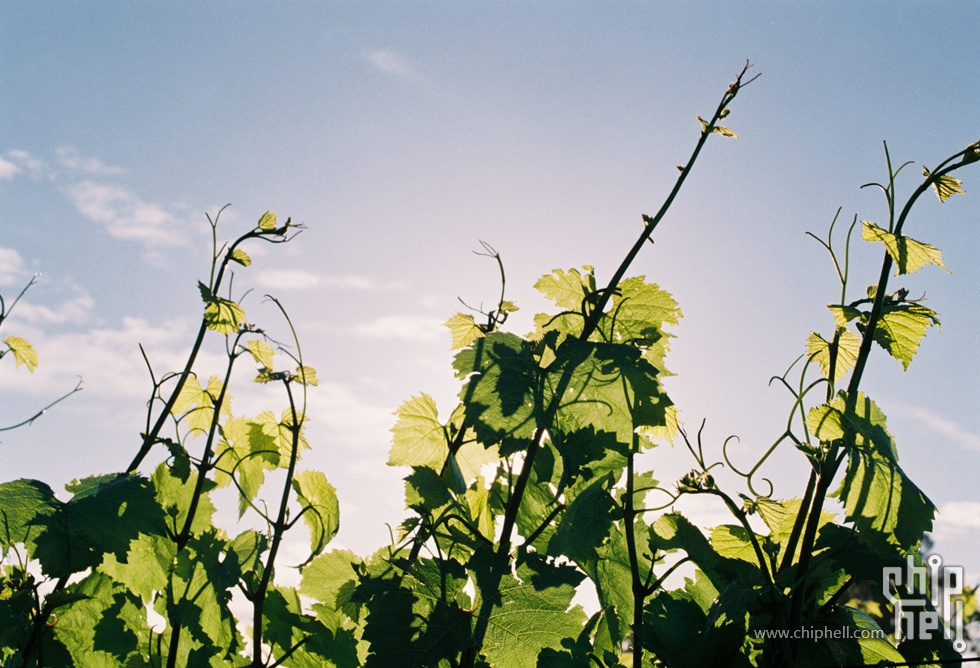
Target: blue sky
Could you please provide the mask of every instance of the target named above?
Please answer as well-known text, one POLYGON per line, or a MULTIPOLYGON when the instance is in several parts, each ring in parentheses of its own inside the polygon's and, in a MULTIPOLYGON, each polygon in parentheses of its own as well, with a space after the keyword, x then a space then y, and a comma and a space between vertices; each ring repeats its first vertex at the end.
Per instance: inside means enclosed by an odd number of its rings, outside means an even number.
MULTIPOLYGON (((499 289, 495 265, 472 254, 482 238, 500 250, 507 268, 508 296, 522 307, 509 324, 521 334, 544 304, 530 286, 555 267, 594 265, 601 280, 608 278, 640 229, 640 214, 655 212, 698 137, 697 114, 710 115, 730 80, 748 58, 763 76, 741 93, 727 122, 741 139, 713 138, 669 215, 633 268, 674 293, 686 315, 675 332, 669 389, 691 428, 706 418, 707 450, 738 433, 747 462, 781 433, 790 397, 767 382, 802 352, 807 333, 833 325, 824 306, 839 297, 831 264, 805 231, 823 234, 839 206, 844 219, 884 220, 881 194, 858 186, 884 178, 883 139, 897 161, 916 160, 900 184, 908 193, 918 182, 919 164, 932 165, 980 137, 980 55, 975 44, 980 8, 974 3, 760 3, 96 3, 7 2, 0 12, 0 291, 11 296, 37 271, 43 274, 3 329, 34 342, 42 364, 33 377, 7 364, 0 371, 0 422, 8 423, 84 378, 85 390, 28 428, 2 434, 1 478, 38 477, 53 484, 126 466, 136 447, 150 384, 136 344, 143 343, 158 373, 177 368, 200 315, 196 279, 206 276, 210 238, 205 216, 230 202, 219 229, 230 237, 247 229, 268 208, 308 226, 294 244, 253 250, 254 265, 235 280, 256 290, 244 303, 251 319, 283 329, 261 294, 271 291, 288 307, 322 385, 312 396, 308 466, 323 470, 341 494, 342 528, 336 543, 363 553, 381 545, 401 517, 401 471, 385 467, 393 411, 414 393, 429 392, 448 415, 455 397, 447 332, 440 327, 460 303, 493 304, 499 289)), ((884 407, 907 472, 942 510, 936 549, 980 580, 979 502, 980 436, 977 286, 980 282, 980 169, 963 172, 967 196, 924 201, 905 232, 942 249, 952 276, 927 268, 903 282, 943 316, 943 333, 930 332, 908 372, 881 352, 870 366, 864 390, 884 407)), ((782 497, 800 494, 806 464, 789 449, 777 455, 768 471, 782 497)), ((664 482, 692 467, 683 450, 663 447, 647 462, 664 482)), ((856 291, 876 278, 880 251, 854 249, 856 291)), ((242 380, 235 413, 282 406, 242 380)), ((714 507, 688 506, 704 523, 726 521, 714 507)))

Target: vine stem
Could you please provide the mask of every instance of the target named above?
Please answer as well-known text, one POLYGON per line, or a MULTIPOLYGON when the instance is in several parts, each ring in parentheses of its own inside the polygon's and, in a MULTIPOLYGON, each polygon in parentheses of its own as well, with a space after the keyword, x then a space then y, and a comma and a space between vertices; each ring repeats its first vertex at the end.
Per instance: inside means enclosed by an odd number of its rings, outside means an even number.
MULTIPOLYGON (((687 163, 681 170, 675 184, 658 211, 653 217, 644 216, 645 228, 610 280, 606 289, 602 291, 595 305, 593 313, 602 313, 617 286, 644 245, 650 238, 653 231, 666 214, 680 190, 691 170, 708 137, 715 131, 716 125, 725 115, 727 107, 736 97, 740 89, 758 78, 759 74, 746 81, 741 81, 751 66, 748 62, 728 88, 711 119, 703 128, 698 142, 687 163)), ((581 340, 587 340, 597 325, 598 319, 590 319, 586 321, 581 340)))
MULTIPOLYGON (((796 586, 792 595, 790 613, 790 623, 794 628, 799 626, 802 618, 803 606, 807 591, 806 581, 821 514, 826 496, 844 458, 840 456, 842 448, 853 441, 853 436, 845 423, 845 437, 831 444, 816 474, 816 485, 810 506, 801 506, 800 512, 807 515, 800 551, 800 559, 797 563, 796 586)), ((883 311, 889 278, 893 265, 892 257, 886 249, 872 307, 846 393, 845 416, 853 414, 856 406, 860 384, 869 358, 875 332, 883 311)), ((972 145, 946 159, 916 188, 906 202, 892 229, 893 234, 899 236, 913 206, 920 196, 944 176, 973 161, 965 160, 969 155, 977 150, 977 145, 972 145)), ((888 160, 890 186, 886 191, 888 200, 890 220, 894 220, 894 178, 896 173, 892 171, 886 144, 885 149, 888 160)))

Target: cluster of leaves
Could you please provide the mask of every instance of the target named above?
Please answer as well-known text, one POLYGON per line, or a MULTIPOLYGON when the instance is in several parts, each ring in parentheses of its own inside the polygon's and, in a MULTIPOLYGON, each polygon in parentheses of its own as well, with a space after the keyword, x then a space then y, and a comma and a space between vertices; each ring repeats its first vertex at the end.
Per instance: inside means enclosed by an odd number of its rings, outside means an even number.
MULTIPOLYGON (((275 563, 286 533, 302 520, 309 532, 311 557, 320 554, 340 527, 337 494, 321 472, 297 470, 300 451, 308 447, 303 433, 306 388, 317 383, 315 370, 303 364, 298 345, 280 345, 246 319, 242 305, 219 294, 229 265, 250 266, 251 260, 241 245, 253 239, 282 244, 300 227, 266 212, 253 229, 228 246, 215 246, 209 282, 198 284, 205 304, 200 330, 183 371, 154 380, 145 433, 135 458, 124 472, 82 479, 66 486, 71 498, 61 501, 47 484, 36 480, 18 480, 0 484, 0 543, 5 557, 0 582, 0 659, 4 666, 279 666, 287 657, 293 665, 321 665, 324 659, 353 651, 353 638, 329 615, 304 615, 297 590, 274 583, 275 563), (280 416, 270 410, 251 417, 233 415, 228 385, 236 362, 243 356, 257 364, 256 382, 279 384, 287 402, 280 416), (232 486, 237 491, 237 514, 255 526, 231 535, 215 525, 217 488, 232 486), (226 362, 223 372, 202 384, 194 368, 207 333, 225 340, 226 362), (155 446, 163 459, 147 477, 137 472, 155 446), (273 490, 269 503, 259 497, 262 490, 273 490)), ((37 362, 29 344, 8 336, 9 351, 37 362)), ((211 223, 216 236, 217 216, 211 223)))
MULTIPOLYGON (((670 203, 677 187, 656 217, 644 216, 644 232, 607 287, 599 288, 593 268, 553 271, 534 286, 557 307, 534 318, 535 330, 523 337, 499 329, 516 306, 502 295, 484 322, 459 312, 447 322, 457 352, 452 366, 461 382, 458 405, 443 419, 428 395, 414 396, 398 409, 389 464, 412 467, 405 481, 406 507, 412 512, 388 552, 363 561, 343 552, 316 557, 304 573, 301 593, 344 611, 361 630, 363 666, 462 666, 826 666, 937 661, 959 656, 943 634, 896 643, 878 623, 894 611, 879 609, 877 620, 845 597, 857 584, 881 592, 883 567, 905 564, 931 526, 936 507, 902 470, 883 412, 859 387, 874 343, 907 368, 928 328, 939 325, 939 316, 903 289, 887 292, 892 266, 903 276, 931 263, 944 268, 939 250, 902 234, 914 201, 931 187, 943 201, 962 188, 951 172, 977 160, 980 142, 956 154, 929 173, 900 209, 895 203, 895 171, 888 162, 888 228, 864 221, 862 238, 884 246, 882 277, 857 300, 848 301, 849 230, 842 263, 835 248, 833 225, 825 242, 841 281, 841 300, 829 306, 835 325, 829 336, 810 334, 796 384, 788 379, 796 363, 778 380, 794 397, 788 426, 752 470, 741 472, 728 461, 708 463, 700 437, 692 444, 661 384, 670 335, 665 328, 676 323, 681 311, 668 293, 641 277, 622 277, 670 203), (812 474, 802 497, 780 500, 756 489, 753 477, 775 449, 786 442, 800 450, 812 474), (662 439, 685 441, 697 466, 674 485, 661 486, 650 471, 635 470, 636 456, 662 439), (730 512, 734 521, 705 532, 680 513, 685 495, 714 495, 730 512), (748 492, 734 497, 716 485, 711 469, 725 464, 744 478, 748 492), (594 588, 600 608, 589 618, 571 599, 579 587, 594 588), (819 641, 764 632, 833 627, 838 636, 819 641), (693 572, 680 589, 665 589, 664 581, 683 563, 693 572), (840 499, 844 518, 824 508, 829 495, 840 499), (666 505, 645 505, 652 490, 668 494, 666 505)), ((728 95, 711 121, 702 121, 702 141, 711 134, 734 135, 714 124, 728 114, 728 95)), ((682 166, 677 188, 691 168, 682 166)))
MULTIPOLYGON (((911 207, 931 186, 943 201, 963 188, 950 173, 980 159, 979 142, 930 170, 901 208, 896 205, 895 170, 888 163, 888 225, 862 223, 862 238, 884 246, 881 278, 856 300, 849 298, 849 246, 856 219, 847 234, 841 263, 832 229, 824 242, 842 284, 830 335, 811 334, 792 383, 794 365, 778 380, 794 397, 786 428, 755 466, 743 473, 728 461, 708 463, 700 434, 691 442, 663 385, 671 333, 682 313, 671 295, 642 276, 625 277, 629 267, 666 213, 709 136, 736 136, 718 124, 747 80, 742 70, 702 129, 695 149, 657 215, 643 217, 643 232, 604 288, 592 267, 552 271, 534 286, 556 307, 534 318, 534 330, 523 337, 501 329, 516 305, 502 296, 483 322, 461 312, 449 319, 460 401, 445 418, 425 393, 409 399, 397 410, 389 465, 411 468, 405 480, 406 518, 391 545, 368 557, 325 548, 339 527, 338 498, 323 474, 296 468, 304 441, 305 393, 317 374, 303 363, 298 342, 283 346, 247 320, 241 303, 220 294, 227 267, 252 263, 241 244, 252 239, 285 242, 297 226, 268 214, 233 244, 214 249, 209 281, 199 283, 205 313, 184 369, 154 381, 145 434, 126 472, 75 481, 63 502, 40 480, 18 480, 0 485, 0 535, 5 557, 0 584, 0 658, 5 666, 436 666, 443 668, 618 666, 814 666, 930 661, 959 656, 943 636, 897 643, 871 633, 890 612, 850 600, 856 586, 882 592, 882 569, 917 553, 936 509, 903 471, 882 411, 859 387, 875 343, 906 367, 938 315, 900 289, 889 292, 889 279, 934 264, 944 269, 940 251, 903 234, 911 207), (801 497, 781 501, 755 489, 754 477, 771 453, 788 442, 803 455, 812 474, 801 497), (228 388, 235 362, 243 356, 257 364, 257 383, 281 385, 287 404, 282 414, 234 415, 228 388), (684 441, 696 466, 674 484, 661 485, 652 471, 637 470, 637 457, 662 441, 684 441), (303 518, 311 546, 298 589, 275 583, 275 564, 285 536, 303 518), (705 533, 678 510, 690 495, 714 495, 734 519, 705 533), (206 382, 195 371, 197 355, 208 332, 225 340, 226 367, 206 382), (232 535, 214 525, 220 487, 233 488, 238 515, 258 525, 232 535), (830 626, 845 635, 818 642, 763 633, 830 626), (716 483, 712 470, 726 465, 745 479, 745 492, 732 496, 716 483), (580 587, 594 588, 600 608, 590 616, 572 600, 580 587), (148 477, 137 473, 153 448, 164 457, 148 477), (843 519, 824 509, 828 496, 837 496, 846 511, 843 519), (691 574, 677 590, 664 584, 682 566, 691 574), (667 504, 651 505, 654 490, 668 497, 667 504)), ((19 358, 30 348, 8 337, 6 350, 19 358)))

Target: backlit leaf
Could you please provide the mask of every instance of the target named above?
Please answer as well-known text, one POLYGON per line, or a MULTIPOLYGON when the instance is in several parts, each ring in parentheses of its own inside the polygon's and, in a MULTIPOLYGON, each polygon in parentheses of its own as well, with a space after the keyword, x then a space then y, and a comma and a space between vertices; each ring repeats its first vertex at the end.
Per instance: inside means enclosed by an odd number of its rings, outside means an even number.
MULTIPOLYGON (((962 181, 953 177, 949 173, 938 177, 932 183, 933 189, 942 203, 954 194, 962 194, 965 192, 962 188, 962 181)), ((922 170, 924 178, 928 179, 931 174, 929 170, 923 166, 922 170)))
POLYGON ((11 352, 13 353, 17 366, 25 365, 32 374, 38 364, 38 357, 36 352, 28 341, 18 336, 11 336, 6 337, 5 342, 11 352))
POLYGON ((251 260, 248 254, 244 250, 237 248, 231 253, 231 260, 232 260, 245 267, 250 266, 251 260))
POLYGON ((274 230, 277 226, 277 217, 275 213, 267 211, 260 218, 256 226, 261 230, 274 230))
POLYGON ((274 367, 273 361, 274 355, 274 351, 270 345, 265 341, 261 339, 252 339, 247 341, 247 349, 252 356, 256 363, 271 371, 274 367))
POLYGON ((443 324, 451 331, 452 342, 451 346, 453 350, 465 347, 471 343, 476 339, 484 336, 483 330, 476 324, 473 316, 469 314, 457 313, 443 324))
POLYGON ((540 278, 534 286, 539 292, 552 301, 561 309, 580 313, 583 307, 583 300, 587 297, 594 294, 596 290, 595 279, 591 267, 583 267, 587 273, 583 274, 574 268, 566 272, 560 269, 556 269, 551 273, 540 278))
POLYGON ((303 508, 303 518, 310 530, 312 557, 320 554, 326 545, 336 534, 339 528, 339 505, 335 489, 321 472, 310 470, 296 473, 292 481, 293 487, 303 508))
POLYGON ((831 404, 842 416, 842 422, 853 437, 853 446, 848 455, 847 472, 836 494, 844 504, 847 519, 857 526, 861 540, 884 557, 913 549, 925 531, 931 530, 936 506, 909 480, 899 465, 894 441, 887 430, 884 413, 869 399, 859 392, 852 411, 847 411, 845 394, 841 392, 831 404))
POLYGON ((874 333, 874 340, 892 356, 900 361, 906 370, 929 326, 940 326, 938 314, 921 304, 911 301, 885 305, 874 333))
POLYGON ((535 584, 529 571, 523 568, 518 571, 524 582, 508 574, 503 577, 490 614, 482 651, 489 665, 494 668, 536 668, 550 665, 547 661, 539 664, 539 657, 545 649, 562 650, 564 639, 578 637, 586 618, 580 606, 568 609, 575 591, 573 581, 556 582, 554 586, 542 586, 547 583, 535 584))
POLYGON ((863 226, 862 239, 869 241, 881 241, 896 265, 896 276, 915 272, 927 264, 933 264, 948 272, 943 263, 941 251, 930 244, 923 243, 906 236, 893 234, 869 221, 862 221, 863 226))
POLYGON ((446 458, 448 451, 444 426, 438 421, 438 412, 434 401, 430 396, 423 393, 406 401, 395 413, 397 420, 392 428, 393 440, 388 462, 392 466, 427 466, 439 470, 446 458))
MULTIPOLYGON (((862 340, 860 336, 849 330, 840 330, 836 359, 834 367, 834 383, 839 380, 854 367, 862 340)), ((830 347, 831 343, 822 338, 819 334, 812 331, 806 342, 806 353, 808 357, 818 363, 825 378, 830 376, 830 347)))

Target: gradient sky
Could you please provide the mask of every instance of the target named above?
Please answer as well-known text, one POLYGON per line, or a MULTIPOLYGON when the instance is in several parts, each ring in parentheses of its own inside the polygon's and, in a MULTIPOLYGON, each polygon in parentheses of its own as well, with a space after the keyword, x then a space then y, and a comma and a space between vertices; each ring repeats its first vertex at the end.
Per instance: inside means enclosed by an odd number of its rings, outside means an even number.
MULTIPOLYGON (((211 240, 205 216, 230 202, 218 231, 228 238, 242 233, 268 208, 309 228, 289 246, 249 248, 255 264, 236 274, 236 289, 255 288, 244 303, 250 318, 285 338, 285 325, 259 295, 275 293, 290 311, 321 384, 311 395, 308 467, 323 470, 339 491, 343 529, 334 544, 367 553, 387 541, 387 527, 402 520, 402 471, 385 466, 394 409, 415 393, 429 392, 447 416, 456 394, 444 321, 465 302, 492 305, 500 292, 496 266, 472 254, 482 238, 499 250, 507 268, 507 297, 523 307, 507 325, 522 334, 545 304, 530 286, 551 269, 593 265, 604 283, 640 231, 642 213, 655 213, 698 137, 697 115, 710 116, 727 85, 748 58, 763 76, 739 95, 726 122, 741 139, 712 138, 677 202, 633 267, 674 294, 684 312, 668 363, 678 375, 666 384, 692 432, 706 417, 705 450, 717 453, 726 435, 740 435, 739 462, 750 463, 782 432, 791 397, 768 382, 801 353, 808 333, 833 328, 826 306, 840 293, 827 255, 805 232, 823 234, 835 214, 886 223, 882 196, 860 185, 886 178, 882 140, 896 162, 915 161, 898 183, 905 194, 918 184, 921 164, 931 166, 980 137, 980 54, 976 42, 980 5, 973 2, 639 3, 18 2, 0 7, 0 290, 10 298, 37 272, 43 273, 2 331, 29 338, 41 357, 34 376, 5 360, 0 371, 0 425, 16 421, 84 378, 85 389, 28 428, 1 434, 0 479, 41 478, 57 489, 73 478, 121 469, 136 451, 150 385, 137 345, 142 342, 158 374, 179 368, 201 312, 196 280, 207 276, 211 240)), ((930 267, 900 282, 942 315, 943 331, 931 330, 908 372, 878 349, 863 389, 885 409, 906 471, 942 510, 934 537, 946 564, 964 564, 972 581, 980 580, 980 436, 977 287, 980 283, 980 167, 961 172, 966 192, 941 206, 933 196, 924 199, 905 232, 942 249, 952 276, 930 267)), ((787 445, 766 470, 782 498, 801 494, 807 464, 787 445)), ((656 449, 646 463, 668 484, 693 466, 683 447, 656 449)), ((877 278, 881 251, 858 240, 853 253, 853 296, 877 278)), ((238 415, 284 405, 242 376, 235 392, 238 415)), ((679 505, 704 524, 730 521, 711 504, 679 505)), ((211 352, 199 372, 218 372, 219 357, 211 352)), ((721 476, 733 493, 741 482, 721 476)))

